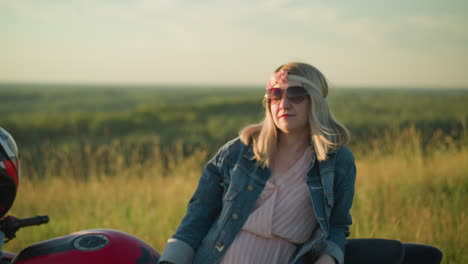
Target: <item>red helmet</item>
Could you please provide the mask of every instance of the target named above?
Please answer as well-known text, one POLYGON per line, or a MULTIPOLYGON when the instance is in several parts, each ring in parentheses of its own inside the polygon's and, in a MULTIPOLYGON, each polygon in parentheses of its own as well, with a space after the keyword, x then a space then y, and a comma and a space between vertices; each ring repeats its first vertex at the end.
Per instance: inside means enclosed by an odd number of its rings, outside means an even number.
POLYGON ((19 185, 19 177, 20 173, 19 164, 18 148, 13 138, 7 131, 0 127, 0 195, 0 218, 4 216, 11 207, 14 201, 16 196, 16 192, 19 185))

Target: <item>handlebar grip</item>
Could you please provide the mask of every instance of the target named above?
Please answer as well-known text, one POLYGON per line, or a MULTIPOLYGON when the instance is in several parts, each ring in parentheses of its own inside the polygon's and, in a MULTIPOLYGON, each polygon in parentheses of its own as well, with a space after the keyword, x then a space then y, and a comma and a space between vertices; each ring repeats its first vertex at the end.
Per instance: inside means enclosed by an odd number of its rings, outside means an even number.
POLYGON ((39 225, 50 222, 49 221, 49 219, 48 215, 41 215, 43 216, 38 216, 29 218, 17 219, 18 221, 19 227, 23 227, 35 225, 39 225))

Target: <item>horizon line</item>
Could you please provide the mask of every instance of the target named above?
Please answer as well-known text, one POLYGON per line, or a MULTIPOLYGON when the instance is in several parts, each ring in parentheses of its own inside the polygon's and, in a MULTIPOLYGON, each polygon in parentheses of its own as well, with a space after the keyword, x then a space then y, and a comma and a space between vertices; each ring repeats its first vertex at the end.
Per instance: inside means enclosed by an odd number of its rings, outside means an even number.
MULTIPOLYGON (((220 87, 243 88, 250 89, 248 88, 263 87, 263 84, 229 84, 213 83, 209 84, 205 83, 156 83, 158 82, 150 83, 126 82, 101 82, 59 81, 20 81, 0 80, 0 86, 11 85, 24 85, 45 86, 50 85, 55 87, 60 86, 80 86, 84 87, 127 88, 130 86, 137 88, 160 88, 169 87, 173 88, 177 87, 198 88, 213 88, 220 87)), ((334 87, 340 89, 425 89, 432 90, 436 89, 463 90, 468 90, 468 85, 453 85, 449 86, 435 85, 403 85, 399 84, 395 85, 371 84, 361 84, 363 85, 355 84, 346 85, 332 84, 328 83, 328 86, 334 87)))

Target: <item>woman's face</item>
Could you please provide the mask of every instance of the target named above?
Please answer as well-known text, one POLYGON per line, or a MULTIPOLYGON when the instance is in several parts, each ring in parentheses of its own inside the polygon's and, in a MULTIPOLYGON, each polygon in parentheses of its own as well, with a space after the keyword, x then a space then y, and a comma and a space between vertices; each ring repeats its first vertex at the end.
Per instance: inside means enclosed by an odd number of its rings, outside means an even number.
MULTIPOLYGON (((284 93, 281 99, 277 101, 270 101, 270 108, 271 112, 275 125, 280 131, 284 133, 303 132, 304 130, 308 130, 308 123, 310 104, 310 99, 307 95, 305 99, 298 103, 292 101, 284 93)), ((281 84, 277 86, 277 88, 286 89, 293 86, 302 86, 301 82, 293 81, 288 81, 287 83, 281 84)))

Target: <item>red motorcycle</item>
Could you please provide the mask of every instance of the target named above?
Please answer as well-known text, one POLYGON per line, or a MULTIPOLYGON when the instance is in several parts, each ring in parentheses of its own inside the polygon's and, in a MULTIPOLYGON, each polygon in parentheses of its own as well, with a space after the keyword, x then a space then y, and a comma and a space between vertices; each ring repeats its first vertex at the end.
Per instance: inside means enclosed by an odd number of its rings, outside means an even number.
MULTIPOLYGON (((5 252, 0 261, 0 264, 41 264, 45 263, 50 264, 61 264, 65 263, 70 264, 117 263, 154 264, 158 263, 160 256, 158 252, 145 242, 129 234, 115 230, 105 229, 94 229, 77 232, 66 236, 55 238, 37 243, 22 250, 16 255, 12 253, 5 252)), ((20 219, 10 216, 0 220, 0 229, 5 235, 8 241, 14 238, 17 231, 23 227, 48 223, 49 219, 48 216, 40 216, 24 219, 20 219)))

